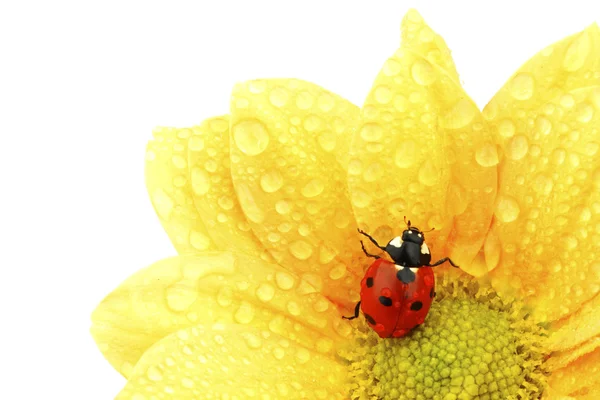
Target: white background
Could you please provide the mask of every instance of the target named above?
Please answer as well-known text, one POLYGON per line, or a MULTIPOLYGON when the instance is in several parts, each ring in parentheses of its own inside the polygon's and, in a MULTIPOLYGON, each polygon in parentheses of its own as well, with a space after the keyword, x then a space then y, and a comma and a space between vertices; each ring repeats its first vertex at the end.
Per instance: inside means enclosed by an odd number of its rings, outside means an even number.
POLYGON ((315 82, 360 105, 382 63, 398 47, 400 19, 409 7, 416 7, 435 30, 443 35, 451 48, 464 86, 481 108, 520 64, 541 48, 600 19, 600 6, 597 1, 568 1, 559 6, 544 2, 481 2, 329 1, 229 2, 213 0, 200 2, 55 2, 2 2, 0 9, 0 360, 2 366, 0 399, 112 399, 125 382, 104 360, 88 334, 90 313, 99 301, 132 272, 175 253, 149 204, 143 181, 144 147, 155 125, 185 126, 199 123, 203 118, 228 112, 228 93, 235 82, 260 77, 296 77, 315 82))

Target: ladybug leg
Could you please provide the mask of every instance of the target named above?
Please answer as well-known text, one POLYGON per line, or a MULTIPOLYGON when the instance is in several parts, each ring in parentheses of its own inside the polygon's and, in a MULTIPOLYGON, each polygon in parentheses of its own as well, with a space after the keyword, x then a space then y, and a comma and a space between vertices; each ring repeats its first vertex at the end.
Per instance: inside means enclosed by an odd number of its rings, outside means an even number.
POLYGON ((361 301, 360 301, 356 304, 354 312, 354 316, 350 317, 342 316, 343 319, 346 319, 351 320, 356 318, 359 316, 359 312, 361 301))
POLYGON ((379 245, 377 241, 371 236, 365 232, 359 229, 358 228, 358 232, 363 235, 370 239, 371 242, 376 245, 380 249, 385 251, 387 249, 384 247, 379 245))
POLYGON ((365 249, 363 241, 362 240, 360 241, 363 252, 369 257, 376 258, 374 259, 379 259, 380 257, 381 256, 371 254, 367 252, 367 250, 365 249))
POLYGON ((447 261, 453 266, 453 267, 458 268, 460 267, 454 263, 450 258, 446 257, 445 257, 432 264, 429 264, 426 266, 433 267, 437 266, 447 261))

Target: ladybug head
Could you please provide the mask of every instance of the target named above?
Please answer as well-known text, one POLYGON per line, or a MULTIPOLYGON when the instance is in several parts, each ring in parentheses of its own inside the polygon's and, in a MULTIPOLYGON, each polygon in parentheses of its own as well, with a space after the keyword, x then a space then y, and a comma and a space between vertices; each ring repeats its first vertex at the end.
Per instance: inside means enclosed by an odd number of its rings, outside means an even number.
POLYGON ((404 230, 402 236, 402 242, 411 242, 415 243, 419 245, 423 244, 425 240, 424 234, 425 233, 418 228, 411 225, 411 221, 406 219, 404 216, 404 220, 408 228, 404 230))

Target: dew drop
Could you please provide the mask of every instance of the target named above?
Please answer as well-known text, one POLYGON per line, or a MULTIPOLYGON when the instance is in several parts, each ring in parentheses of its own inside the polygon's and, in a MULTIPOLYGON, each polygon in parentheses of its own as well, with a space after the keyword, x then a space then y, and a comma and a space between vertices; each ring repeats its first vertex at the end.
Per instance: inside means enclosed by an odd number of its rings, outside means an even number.
POLYGON ((575 71, 579 69, 583 66, 590 51, 591 47, 590 39, 588 34, 586 31, 582 31, 573 41, 569 46, 565 54, 563 61, 563 68, 568 71, 575 71))
POLYGON ((291 254, 295 257, 300 260, 304 260, 309 259, 313 252, 313 247, 308 243, 302 240, 298 240, 291 243, 289 247, 291 254))
POLYGON ((299 109, 304 110, 311 108, 314 103, 314 98, 312 94, 308 92, 304 91, 299 93, 298 94, 296 98, 296 104, 299 109))
POLYGON ((489 167, 497 165, 499 161, 496 146, 490 143, 486 143, 477 149, 475 156, 477 163, 484 167, 489 167))
POLYGON ((389 58, 384 64, 382 70, 385 75, 390 77, 396 75, 400 72, 401 68, 401 64, 395 59, 393 58, 389 58))
POLYGON ((260 181, 261 188, 267 193, 273 193, 279 190, 282 186, 284 181, 283 177, 281 173, 278 169, 271 169, 262 175, 260 181))
POLYGON ((195 385, 194 381, 192 379, 185 377, 181 380, 181 382, 182 386, 189 389, 193 388, 195 385))
POLYGON ((204 148, 204 141, 202 137, 198 136, 193 136, 189 139, 188 144, 189 151, 190 150, 196 152, 201 152, 204 148))
POLYGON ((459 129, 468 125, 475 117, 479 112, 474 104, 466 98, 462 98, 442 117, 440 123, 444 128, 451 129, 459 129))
POLYGON ((408 139, 410 140, 403 141, 399 144, 396 150, 395 157, 395 164, 400 168, 408 168, 414 164, 418 156, 416 143, 412 140, 408 139))
POLYGON ((335 106, 335 100, 333 96, 329 94, 325 93, 320 95, 317 101, 318 107, 324 112, 328 112, 332 110, 335 106))
POLYGON ((563 148, 558 148, 553 151, 551 158, 551 160, 553 164, 558 166, 563 164, 566 158, 566 152, 563 148))
POLYGON ((288 201, 284 200, 280 200, 276 202, 275 207, 276 212, 282 215, 284 215, 290 212, 291 207, 288 201))
POLYGON ((569 93, 562 95, 559 101, 560 105, 563 107, 567 109, 572 108, 575 104, 575 98, 569 93))
POLYGON ((543 117, 538 117, 535 122, 535 128, 534 128, 537 133, 539 133, 544 136, 550 134, 550 133, 552 129, 552 125, 550 121, 547 118, 543 117))
POLYGON ((174 284, 170 286, 166 289, 166 299, 168 307, 172 310, 178 312, 186 311, 196 300, 198 294, 196 290, 189 285, 185 283, 180 282, 174 284))
POLYGON ((172 158, 172 162, 175 167, 179 169, 183 169, 187 167, 187 163, 185 159, 181 156, 179 155, 174 155, 172 158))
POLYGON ((255 312, 254 307, 249 303, 243 300, 241 304, 234 316, 235 321, 241 324, 247 324, 251 322, 254 318, 255 312))
POLYGON ((400 217, 400 216, 405 214, 407 206, 407 204, 405 200, 401 198, 396 198, 389 203, 388 207, 388 211, 392 217, 393 216, 400 217))
POLYGON ((420 181, 423 185, 430 186, 434 186, 440 183, 441 175, 441 171, 435 167, 431 159, 427 159, 424 163, 419 170, 418 175, 419 183, 420 181))
POLYGON ((500 135, 506 138, 511 137, 515 134, 515 126, 513 122, 510 120, 506 119, 501 121, 498 125, 498 131, 500 135))
POLYGON ((283 290, 290 290, 295 284, 295 279, 290 273, 283 271, 278 271, 275 275, 275 281, 278 287, 283 290))
POLYGON ((260 154, 265 150, 269 143, 269 134, 264 124, 257 120, 243 120, 235 125, 233 128, 233 134, 234 142, 241 152, 247 155, 254 156, 260 154))
POLYGON ((543 174, 538 174, 535 178, 533 182, 533 189, 540 195, 545 196, 549 195, 552 191, 553 185, 553 181, 547 176, 543 174))
POLYGON ((325 131, 320 134, 317 139, 319 144, 323 150, 327 152, 331 152, 331 151, 335 150, 337 143, 337 139, 335 134, 329 131, 325 131))
POLYGON ((515 99, 520 100, 526 100, 532 97, 534 90, 534 79, 530 74, 526 73, 519 73, 510 81, 509 85, 509 89, 510 93, 515 99))
POLYGON ((365 123, 361 129, 360 134, 362 139, 369 142, 373 142, 377 141, 381 139, 383 135, 383 128, 379 124, 373 123, 365 123))
POLYGON ((275 293, 275 289, 271 284, 267 283, 261 283, 256 290, 256 295, 260 301, 264 302, 268 302, 273 298, 275 293))
POLYGON ((506 149, 508 157, 514 160, 519 160, 523 158, 527 153, 529 149, 529 144, 527 138, 523 135, 517 135, 511 139, 507 145, 507 149, 506 149))
POLYGON ((412 66, 411 70, 412 76, 414 80, 417 84, 425 86, 430 85, 436 80, 436 75, 430 63, 424 60, 417 60, 412 66))
POLYGON ((233 301, 233 292, 231 288, 226 286, 219 289, 219 290, 217 294, 217 302, 219 305, 223 307, 227 307, 231 305, 233 301))
POLYGON ((194 167, 191 171, 191 176, 192 190, 197 196, 201 196, 207 193, 210 189, 211 185, 210 178, 209 174, 205 171, 199 168, 194 167))
POLYGON ((308 198, 316 197, 316 196, 320 195, 323 191, 325 186, 321 180, 317 179, 313 179, 307 183, 301 190, 302 195, 308 198))
POLYGON ((338 280, 342 278, 346 275, 347 269, 345 264, 341 263, 340 263, 329 270, 329 277, 333 280, 338 280))
POLYGON ((577 120, 582 123, 588 123, 593 117, 594 113, 594 109, 591 105, 587 103, 583 103, 578 106, 577 111, 577 120))
POLYGON ((156 381, 160 381, 163 379, 163 375, 161 371, 155 366, 150 366, 148 369, 146 374, 149 380, 156 382, 156 381))
POLYGON ((193 230, 190 233, 190 238, 189 236, 190 243, 195 249, 200 250, 205 250, 209 248, 211 243, 211 241, 209 237, 197 231, 193 230))
POLYGON ((247 218, 251 221, 257 223, 262 223, 265 218, 265 213, 259 205, 255 200, 254 197, 247 184, 243 183, 239 183, 235 188, 237 193, 240 204, 247 218))
POLYGON ((379 86, 375 89, 374 94, 375 99, 378 103, 385 104, 386 104, 390 102, 392 98, 392 93, 390 89, 386 86, 379 86))
POLYGON ((514 221, 518 218, 520 212, 520 208, 517 202, 513 197, 506 195, 499 195, 498 202, 495 211, 496 217, 501 221, 506 223, 514 221))
POLYGON ((280 87, 272 89, 269 95, 269 100, 273 106, 278 107, 284 107, 287 102, 289 98, 289 96, 287 90, 283 88, 280 87))
POLYGON ((374 182, 380 179, 383 173, 383 169, 381 165, 382 164, 380 164, 376 162, 371 164, 364 170, 363 175, 363 179, 367 182, 374 182))
POLYGON ((170 196, 161 188, 156 188, 152 194, 152 202, 157 212, 162 219, 168 220, 173 209, 174 203, 170 196))
POLYGON ((356 190, 352 192, 351 199, 353 205, 359 208, 364 208, 370 205, 372 200, 372 198, 367 192, 360 190, 356 190))

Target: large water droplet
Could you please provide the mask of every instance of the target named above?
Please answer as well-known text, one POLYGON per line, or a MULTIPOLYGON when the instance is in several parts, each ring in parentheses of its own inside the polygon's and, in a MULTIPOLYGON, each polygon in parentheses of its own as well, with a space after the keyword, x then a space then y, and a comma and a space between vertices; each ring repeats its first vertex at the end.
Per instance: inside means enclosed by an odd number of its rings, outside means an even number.
POLYGON ((241 324, 247 324, 251 322, 254 318, 255 312, 254 306, 249 303, 243 300, 240 306, 234 315, 235 321, 241 324))
POLYGON ((575 71, 579 69, 583 66, 590 51, 591 47, 590 39, 588 34, 586 31, 582 31, 573 41, 569 46, 565 54, 563 61, 563 68, 568 71, 575 71))
POLYGON ((208 249, 211 243, 210 238, 207 236, 201 233, 194 230, 193 229, 190 233, 190 238, 189 236, 190 243, 195 249, 200 250, 204 250, 208 249))
POLYGON ((294 257, 300 260, 304 260, 309 259, 313 252, 313 247, 308 243, 302 240, 298 240, 291 243, 289 247, 290 251, 294 257))
POLYGON ((196 301, 198 293, 191 285, 184 282, 179 282, 169 286, 166 290, 166 299, 168 307, 174 311, 181 312, 186 310, 196 301))
POLYGON ((290 273, 283 271, 278 271, 275 275, 275 281, 278 287, 283 290, 288 290, 292 288, 295 284, 295 279, 290 273))
POLYGON ((325 131, 320 134, 317 139, 319 144, 323 150, 329 152, 333 151, 336 147, 337 141, 336 135, 332 132, 328 131, 325 131))
POLYGON ((360 190, 356 190, 352 192, 351 196, 351 200, 353 205, 359 208, 364 208, 370 205, 372 200, 372 198, 367 192, 360 190))
POLYGON ((500 135, 506 138, 511 137, 515 134, 515 127, 514 123, 510 120, 506 119, 507 120, 502 120, 498 125, 498 131, 500 135))
POLYGON ((497 165, 499 161, 498 155, 497 151, 496 146, 490 143, 486 143, 478 148, 475 155, 476 160, 481 166, 485 167, 489 167, 497 165))
POLYGON ((304 91, 299 93, 298 94, 296 98, 296 104, 299 109, 304 110, 311 108, 314 103, 314 98, 312 94, 308 92, 304 91))
POLYGON ((519 73, 510 81, 509 85, 509 89, 510 93, 515 99, 520 100, 526 100, 532 97, 534 90, 534 79, 530 74, 526 73, 519 73))
POLYGON ((418 175, 419 182, 427 186, 433 186, 438 185, 441 177, 441 171, 433 164, 432 160, 426 160, 419 170, 418 175))
POLYGON ((441 119, 441 124, 444 128, 451 129, 458 129, 464 127, 470 123, 479 112, 476 106, 469 100, 465 98, 461 98, 441 119))
POLYGON ((436 75, 433 68, 430 63, 424 60, 417 60, 412 66, 411 70, 412 76, 415 82, 420 85, 426 86, 432 84, 436 79, 436 75))
POLYGON ((400 71, 401 69, 401 65, 396 59, 392 58, 389 58, 384 64, 382 69, 383 73, 387 76, 393 76, 397 75, 400 71))
POLYGON ((194 167, 191 171, 191 176, 192 190, 197 196, 201 196, 205 194, 209 191, 211 186, 209 174, 205 171, 199 168, 194 167))
POLYGON ((309 181, 301 190, 302 195, 308 198, 316 197, 316 196, 320 195, 323 191, 325 186, 321 180, 317 179, 312 179, 314 180, 309 181))
POLYGON ((265 173, 261 176, 260 183, 261 187, 265 192, 270 193, 276 192, 278 190, 282 187, 284 181, 283 177, 281 173, 278 169, 271 169, 265 173))
POLYGON ((517 202, 513 197, 506 195, 499 195, 498 202, 495 211, 496 217, 501 221, 506 223, 514 221, 518 218, 520 212, 520 208, 517 202))
POLYGON ((233 136, 236 146, 245 154, 252 156, 260 154, 265 150, 269 143, 269 134, 264 124, 257 120, 243 120, 235 125, 233 128, 233 136))
POLYGON ((277 87, 279 88, 275 88, 270 92, 269 96, 269 100, 273 106, 278 107, 284 107, 287 102, 289 98, 289 96, 287 90, 283 88, 277 87))
POLYGON ((152 193, 152 202, 156 210, 160 217, 166 220, 169 218, 174 206, 174 202, 166 192, 160 188, 156 188, 152 193))
POLYGON ((256 201, 250 189, 247 184, 243 183, 238 183, 235 188, 241 206, 245 214, 250 221, 257 223, 262 223, 265 218, 265 214, 260 205, 256 201))
POLYGON ((401 142, 398 146, 395 155, 395 164, 400 168, 408 168, 414 164, 418 156, 416 143, 412 140, 409 139, 401 142))
POLYGON ((374 142, 380 140, 383 135, 383 128, 379 124, 373 123, 365 123, 361 129, 360 134, 362 139, 366 141, 370 141, 374 142))
POLYGON ((385 104, 386 104, 390 102, 392 97, 392 93, 388 86, 379 86, 375 89, 374 94, 375 99, 378 103, 385 104))
POLYGON ((508 157, 514 160, 519 160, 523 158, 527 153, 529 148, 529 144, 527 138, 523 135, 517 135, 510 140, 507 145, 507 149, 506 149, 508 157))
POLYGON ((540 195, 546 196, 550 194, 552 190, 553 186, 553 181, 547 176, 543 174, 538 174, 535 178, 533 182, 533 189, 540 195))

